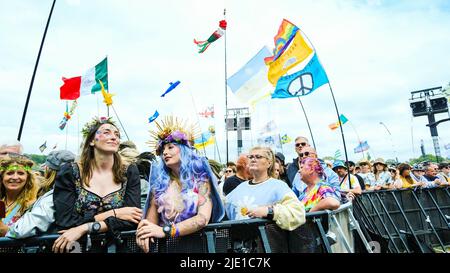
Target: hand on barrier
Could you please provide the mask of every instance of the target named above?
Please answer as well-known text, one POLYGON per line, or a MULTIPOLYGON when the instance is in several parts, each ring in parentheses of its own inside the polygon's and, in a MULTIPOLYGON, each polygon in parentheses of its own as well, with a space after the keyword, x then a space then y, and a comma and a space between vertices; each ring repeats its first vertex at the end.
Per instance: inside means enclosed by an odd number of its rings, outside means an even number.
POLYGON ((253 209, 249 209, 247 212, 247 216, 251 217, 252 218, 263 218, 267 217, 268 211, 268 207, 266 206, 262 206, 253 209))
POLYGON ((87 230, 84 224, 80 226, 76 227, 66 230, 64 230, 57 232, 61 234, 55 241, 52 248, 53 252, 58 253, 70 252, 78 239, 82 237, 87 231, 87 230))
POLYGON ((353 201, 356 197, 356 196, 353 192, 349 192, 346 194, 346 198, 350 201, 353 201))
POLYGON ((166 237, 161 227, 157 225, 152 223, 146 219, 142 219, 144 220, 141 220, 137 228, 136 233, 136 242, 139 247, 146 253, 148 253, 150 249, 149 248, 149 239, 153 244, 154 242, 154 238, 162 238, 166 237))
POLYGON ((142 218, 142 209, 135 207, 121 207, 123 208, 115 209, 116 217, 122 220, 133 222, 133 223, 138 224, 139 222, 142 218))

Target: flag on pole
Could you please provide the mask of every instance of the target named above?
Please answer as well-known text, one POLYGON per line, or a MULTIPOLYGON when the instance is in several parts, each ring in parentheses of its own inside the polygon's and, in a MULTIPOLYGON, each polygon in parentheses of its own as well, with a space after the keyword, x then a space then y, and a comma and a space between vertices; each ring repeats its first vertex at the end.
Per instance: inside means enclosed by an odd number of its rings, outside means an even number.
POLYGON ((226 20, 221 20, 219 23, 219 27, 207 40, 203 41, 198 41, 195 39, 194 38, 194 43, 198 46, 199 50, 198 53, 203 53, 209 46, 209 45, 217 40, 221 37, 222 37, 225 32, 227 25, 227 24, 226 20))
POLYGON ((214 105, 210 106, 212 107, 208 107, 202 112, 197 113, 202 117, 207 118, 209 117, 214 118, 214 105))
POLYGON ((340 149, 336 150, 334 157, 336 159, 340 159, 340 158, 342 155, 340 149))
POLYGON ((303 96, 308 95, 321 86, 329 82, 326 74, 316 54, 315 53, 309 62, 304 68, 299 71, 289 75, 280 77, 277 83, 275 91, 272 94, 272 98, 289 98, 303 96))
POLYGON ((354 153, 360 153, 366 151, 370 148, 367 142, 368 141, 362 141, 364 142, 360 142, 359 145, 355 148, 354 149, 354 153))
MULTIPOLYGON (((338 122, 330 124, 329 127, 331 130, 335 130, 335 129, 339 128, 340 125, 339 120, 338 122)), ((340 120, 342 124, 345 124, 348 120, 342 113, 339 117, 340 120)))
POLYGON ((60 87, 60 100, 74 100, 80 97, 80 96, 92 94, 101 90, 101 86, 98 80, 102 81, 106 89, 108 89, 107 59, 107 57, 94 67, 89 69, 83 76, 81 76, 70 78, 62 78, 65 84, 60 87))
POLYGON ((307 43, 302 34, 301 31, 297 31, 289 45, 279 57, 275 60, 269 64, 268 78, 272 85, 276 86, 278 81, 281 76, 285 75, 288 71, 301 63, 314 53, 314 49, 307 43))
POLYGON ((66 109, 64 113, 64 116, 62 120, 59 125, 60 130, 63 130, 65 127, 67 123, 71 118, 74 113, 74 111, 77 105, 77 100, 74 100, 72 103, 70 110, 68 108, 68 103, 66 100, 66 109))
POLYGON ((278 129, 276 124, 274 120, 271 120, 260 129, 260 136, 265 136, 274 135, 278 129))
POLYGON ((196 149, 200 149, 209 145, 215 143, 213 133, 211 132, 211 128, 207 131, 202 133, 201 136, 194 140, 194 146, 196 149))
POLYGON ((253 99, 257 99, 271 91, 272 87, 267 79, 267 67, 264 62, 264 58, 271 54, 269 49, 265 46, 241 68, 237 72, 227 79, 227 84, 230 88, 234 95, 236 95, 239 100, 244 103, 247 103, 253 99))
POLYGON ((281 149, 281 143, 279 139, 279 135, 275 134, 271 135, 264 135, 258 138, 257 141, 258 145, 262 146, 277 147, 275 148, 281 149))
POLYGON ((111 106, 113 104, 112 97, 116 94, 113 94, 106 92, 103 82, 100 80, 99 79, 100 86, 101 84, 101 89, 102 95, 104 99, 103 101, 107 106, 111 106))
POLYGON ((47 148, 46 141, 41 145, 40 145, 39 149, 41 153, 47 148))
POLYGON ((274 38, 274 41, 275 47, 273 51, 273 56, 265 58, 265 62, 267 66, 268 65, 274 61, 278 59, 278 58, 285 50, 289 45, 295 36, 298 30, 298 27, 297 27, 286 19, 283 19, 283 20, 280 26, 277 34, 274 38))
POLYGON ((286 134, 284 134, 281 138, 281 144, 286 144, 291 142, 293 140, 286 134))

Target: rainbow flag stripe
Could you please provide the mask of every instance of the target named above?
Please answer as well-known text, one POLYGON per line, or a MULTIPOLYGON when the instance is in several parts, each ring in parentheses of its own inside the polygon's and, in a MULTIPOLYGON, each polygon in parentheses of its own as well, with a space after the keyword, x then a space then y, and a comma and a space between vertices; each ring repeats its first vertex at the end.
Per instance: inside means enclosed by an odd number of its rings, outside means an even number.
POLYGON ((273 51, 273 56, 269 57, 266 57, 264 60, 266 65, 268 65, 277 59, 285 50, 289 45, 292 40, 299 29, 298 27, 297 27, 289 21, 285 19, 284 18, 278 30, 277 34, 274 38, 275 47, 273 51))

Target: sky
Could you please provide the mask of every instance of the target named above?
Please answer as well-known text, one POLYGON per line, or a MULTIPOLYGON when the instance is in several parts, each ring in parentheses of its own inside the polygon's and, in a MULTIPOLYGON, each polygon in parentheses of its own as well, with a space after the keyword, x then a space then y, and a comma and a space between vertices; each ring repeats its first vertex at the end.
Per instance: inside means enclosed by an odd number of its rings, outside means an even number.
MULTIPOLYGON (((450 81, 450 2, 445 0, 409 1, 359 0, 276 1, 259 0, 181 1, 58 0, 54 9, 35 79, 21 139, 26 153, 40 154, 39 146, 47 141, 46 155, 57 143, 57 149, 68 149, 77 153, 83 137, 78 133, 93 116, 106 116, 107 111, 100 94, 80 97, 75 113, 63 132, 58 127, 65 110, 65 101, 59 100, 59 89, 62 84, 61 78, 79 76, 108 56, 109 92, 114 93, 114 108, 130 140, 136 143, 140 152, 152 151, 147 142, 155 125, 147 121, 156 109, 161 114, 188 118, 205 131, 209 125, 216 125, 217 148, 212 145, 206 148, 206 156, 225 162, 226 156, 224 123, 225 107, 225 38, 218 40, 202 54, 198 54, 193 39, 206 39, 216 29, 226 7, 226 72, 229 77, 237 71, 266 44, 272 50, 274 37, 283 18, 288 19, 302 30, 313 44, 330 81, 339 109, 350 121, 343 127, 349 159, 358 161, 363 154, 352 152, 360 140, 368 140, 370 156, 403 161, 420 156, 420 141, 424 142, 425 152, 435 154, 426 117, 412 118, 409 102, 411 91, 448 85, 450 81), (196 114, 212 104, 215 108, 215 119, 203 119, 196 114), (177 79, 182 83, 164 98, 159 97, 177 79)), ((0 1, 0 141, 17 138, 27 95, 41 40, 53 0, 0 1)), ((298 99, 266 99, 252 110, 252 130, 243 132, 243 152, 256 145, 258 134, 265 123, 274 120, 281 135, 311 137, 298 99)), ((334 156, 336 149, 344 150, 340 130, 331 131, 327 126, 337 120, 329 86, 325 85, 301 99, 310 122, 319 157, 334 156)), ((450 121, 438 125, 441 154, 450 157, 450 151, 443 146, 450 143, 450 121)), ((230 132, 228 159, 235 160, 237 156, 236 132, 230 132)), ((227 88, 228 108, 249 107, 241 102, 227 88)), ((281 148, 289 162, 295 155, 292 141, 281 148)), ((436 120, 448 118, 448 113, 436 114, 436 120)), ((116 114, 110 109, 110 114, 117 120, 116 114)), ((123 132, 122 139, 128 140, 123 132)))

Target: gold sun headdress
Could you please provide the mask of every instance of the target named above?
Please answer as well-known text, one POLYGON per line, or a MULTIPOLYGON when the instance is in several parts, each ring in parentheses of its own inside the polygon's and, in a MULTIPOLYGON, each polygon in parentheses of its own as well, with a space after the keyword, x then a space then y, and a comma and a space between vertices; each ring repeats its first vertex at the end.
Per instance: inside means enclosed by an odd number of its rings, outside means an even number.
POLYGON ((147 142, 154 150, 156 155, 160 155, 165 144, 170 143, 176 143, 188 146, 189 147, 193 147, 194 141, 200 134, 199 129, 197 124, 188 124, 188 120, 184 120, 171 116, 166 116, 159 124, 156 120, 155 123, 158 130, 150 131, 151 136, 151 140, 147 142))

